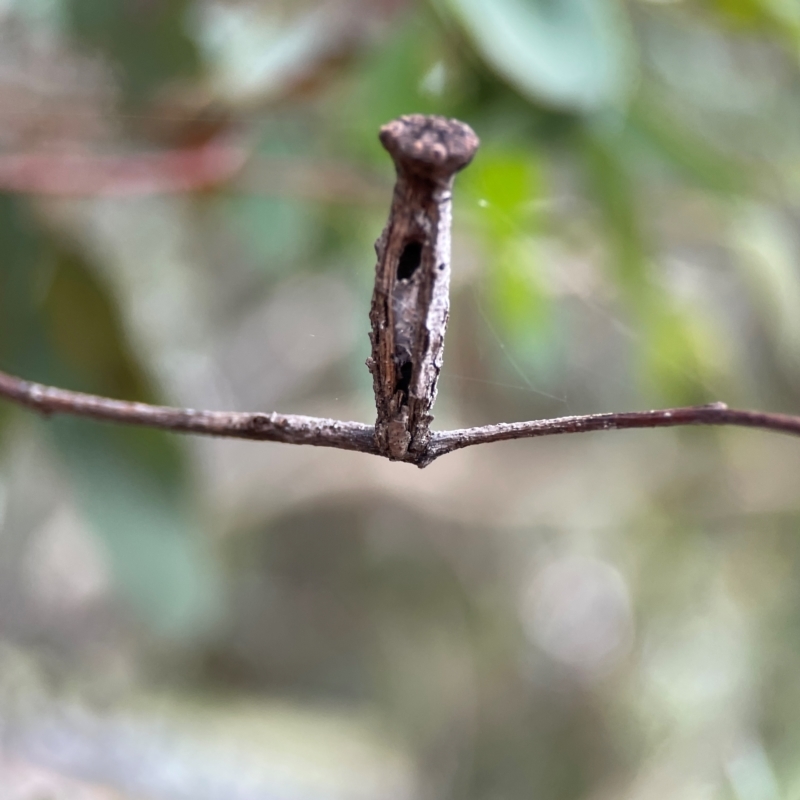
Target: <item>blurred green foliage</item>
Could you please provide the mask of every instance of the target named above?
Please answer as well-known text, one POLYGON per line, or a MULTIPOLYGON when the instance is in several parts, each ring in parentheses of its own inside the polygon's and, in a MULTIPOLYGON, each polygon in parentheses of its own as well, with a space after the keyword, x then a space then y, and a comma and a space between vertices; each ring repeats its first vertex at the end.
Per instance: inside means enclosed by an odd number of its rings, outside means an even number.
POLYGON ((442 6, 462 23, 482 56, 519 91, 536 102, 571 111, 588 112, 623 103, 636 79, 632 42, 629 37, 628 22, 617 0, 493 0, 442 0, 442 6))
POLYGON ((186 32, 186 18, 192 0, 166 0, 157 3, 132 0, 67 0, 65 4, 72 33, 84 47, 101 54, 110 61, 122 86, 134 101, 147 99, 176 79, 196 77, 201 67, 196 45, 186 32))
MULTIPOLYGON (((800 8, 795 0, 303 0, 5 0, 0 15, 0 368, 29 379, 129 400, 369 419, 373 412, 365 360, 374 251, 390 200, 392 168, 376 137, 378 126, 401 113, 439 113, 467 120, 483 140, 475 162, 456 180, 452 317, 437 414, 441 427, 708 401, 797 412, 800 393, 800 79, 800 8), (184 175, 186 152, 212 163, 231 146, 247 154, 246 166, 218 181, 148 190, 148 155, 167 157, 158 180, 184 175), (81 155, 102 174, 96 194, 13 160, 31 153, 81 155), (116 173, 98 155, 130 160, 116 173)), ((396 796, 479 798, 671 797, 776 800, 797 796, 798 529, 796 442, 741 432, 613 433, 505 445, 457 454, 419 474, 344 453, 190 439, 63 418, 39 421, 3 402, 0 418, 0 725, 21 652, 56 676, 40 695, 98 697, 112 716, 141 694, 192 695, 211 717, 232 698, 260 711, 264 697, 321 709, 323 750, 341 734, 330 707, 368 709, 418 785, 396 796)), ((154 779, 181 774, 191 797, 235 797, 233 777, 209 782, 202 767, 228 775, 227 739, 211 755, 153 770, 109 757, 95 769, 73 760, 69 769, 134 796, 179 796, 109 775, 117 768, 154 779)), ((359 770, 342 765, 353 797, 389 796, 359 770)), ((279 766, 276 785, 326 771, 320 756, 308 770, 279 766)), ((139 753, 112 735, 106 746, 139 753)))

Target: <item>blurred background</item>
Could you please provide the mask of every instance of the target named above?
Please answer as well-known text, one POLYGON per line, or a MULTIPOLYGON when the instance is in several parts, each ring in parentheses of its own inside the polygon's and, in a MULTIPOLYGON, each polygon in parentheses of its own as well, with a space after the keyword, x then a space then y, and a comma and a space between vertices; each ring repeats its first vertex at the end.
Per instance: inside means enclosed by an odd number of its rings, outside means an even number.
MULTIPOLYGON (((456 185, 452 310, 435 423, 438 428, 724 400, 733 406, 800 413, 800 3, 780 0, 0 0, 0 369, 34 380, 116 397, 200 408, 277 411, 373 422, 367 317, 377 238, 388 212, 394 173, 376 138, 379 125, 404 112, 439 113, 470 122, 484 144, 456 185)), ((5 800, 583 799, 775 800, 800 797, 800 448, 794 439, 755 431, 697 429, 600 433, 481 446, 449 455, 425 470, 334 450, 182 437, 63 418, 45 421, 0 402, 0 796, 5 800)))

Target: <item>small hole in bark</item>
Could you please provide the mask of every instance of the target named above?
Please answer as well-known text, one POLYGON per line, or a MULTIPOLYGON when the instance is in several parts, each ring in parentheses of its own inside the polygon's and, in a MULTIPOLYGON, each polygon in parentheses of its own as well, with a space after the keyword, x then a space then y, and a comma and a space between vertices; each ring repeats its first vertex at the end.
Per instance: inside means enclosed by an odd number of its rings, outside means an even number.
POLYGON ((398 373, 398 378, 396 386, 396 391, 401 391, 405 399, 408 397, 411 380, 412 378, 413 366, 412 362, 406 362, 401 364, 398 373))
POLYGON ((440 263, 442 264, 439 264, 438 269, 441 271, 445 270, 446 265, 444 263, 440 263))
POLYGON ((406 280, 412 277, 421 264, 422 252, 422 242, 413 241, 406 244, 400 257, 397 269, 397 280, 406 280))

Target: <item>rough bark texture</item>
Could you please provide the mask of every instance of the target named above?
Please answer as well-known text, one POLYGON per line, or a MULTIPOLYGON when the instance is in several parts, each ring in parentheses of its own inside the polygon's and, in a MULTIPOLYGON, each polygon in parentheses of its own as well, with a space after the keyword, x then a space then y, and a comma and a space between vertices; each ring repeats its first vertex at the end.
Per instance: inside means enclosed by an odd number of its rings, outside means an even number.
POLYGON ((393 460, 418 461, 426 451, 430 437, 431 409, 435 400, 449 309, 451 202, 454 174, 470 162, 479 144, 476 134, 462 122, 413 114, 391 122, 381 129, 380 140, 396 162, 397 180, 388 222, 376 245, 378 259, 374 292, 370 311, 372 355, 367 364, 373 376, 377 413, 375 441, 380 452, 393 460))
MULTIPOLYGON (((61 389, 31 382, 0 372, 0 396, 45 415, 63 413, 107 421, 202 435, 320 446, 386 456, 377 446, 375 427, 359 423, 295 415, 209 411, 165 407, 117 400, 61 389)), ((516 439, 582 432, 695 425, 749 427, 800 436, 800 416, 728 409, 724 402, 710 405, 638 412, 628 412, 566 417, 515 423, 508 423, 444 432, 429 432, 424 449, 414 453, 408 452, 404 460, 421 467, 450 452, 477 444, 516 439)))
POLYGON ((0 396, 46 415, 65 413, 106 421, 137 425, 180 432, 255 440, 324 446, 375 454, 379 454, 374 442, 374 427, 365 424, 296 415, 212 411, 174 408, 124 401, 61 389, 27 381, 0 372, 0 396))
POLYGON ((376 246, 378 261, 370 318, 372 325, 372 356, 367 363, 373 376, 377 413, 376 426, 293 415, 208 411, 172 408, 122 401, 40 385, 0 372, 0 396, 46 415, 60 413, 187 433, 339 448, 382 456, 423 467, 444 454, 473 445, 504 440, 593 431, 702 425, 751 427, 800 436, 800 416, 728 409, 724 403, 651 411, 600 414, 511 423, 444 432, 429 431, 442 356, 449 305, 451 195, 454 174, 470 162, 479 143, 470 127, 455 120, 414 115, 396 120, 381 128, 381 141, 393 157, 398 172, 389 221, 376 246))
POLYGON ((658 410, 582 415, 513 423, 502 423, 494 425, 435 433, 426 453, 427 459, 418 466, 425 466, 437 458, 455 450, 478 444, 507 440, 573 433, 644 428, 676 427, 693 425, 750 427, 781 433, 800 436, 800 416, 744 410, 729 409, 725 403, 716 402, 705 405, 658 410))

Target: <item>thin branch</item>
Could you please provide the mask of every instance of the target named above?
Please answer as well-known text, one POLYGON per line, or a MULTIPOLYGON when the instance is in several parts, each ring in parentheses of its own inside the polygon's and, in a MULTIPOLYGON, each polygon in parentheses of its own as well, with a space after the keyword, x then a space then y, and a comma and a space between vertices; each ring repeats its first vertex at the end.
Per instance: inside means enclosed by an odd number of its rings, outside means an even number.
POLYGON ((46 415, 62 413, 107 421, 148 427, 184 433, 330 447, 374 454, 379 454, 374 442, 374 427, 363 424, 297 415, 208 411, 175 408, 123 401, 61 389, 31 382, 0 372, 0 396, 46 415))
POLYGON ((724 403, 719 402, 706 405, 637 412, 621 412, 587 415, 572 416, 515 423, 503 423, 495 425, 435 433, 428 449, 428 463, 433 460, 452 451, 474 445, 505 440, 529 438, 561 434, 624 429, 673 427, 694 425, 751 427, 781 433, 800 436, 800 416, 731 409, 724 403))
MULTIPOLYGON (((397 166, 397 184, 387 226, 377 243, 378 261, 371 314, 372 357, 367 362, 373 374, 377 413, 376 426, 294 415, 205 411, 172 408, 116 400, 37 384, 0 372, 0 396, 46 415, 63 413, 178 432, 328 447, 363 452, 423 467, 449 452, 477 444, 566 433, 695 425, 734 425, 800 435, 800 416, 731 410, 723 403, 653 411, 574 416, 443 432, 430 432, 431 414, 441 362, 448 308, 451 187, 455 173, 469 163, 479 143, 471 128, 455 120, 411 114, 383 127, 380 138, 397 166)), ((240 152, 219 150, 210 145, 194 151, 145 157, 134 166, 129 162, 108 161, 112 168, 93 189, 150 191, 163 177, 189 187, 202 183, 240 165, 240 152)), ((0 188, 11 176, 26 177, 48 175, 42 163, 0 161, 0 188)), ((48 189, 64 188, 57 179, 48 189)))
MULTIPOLYGON (((182 433, 328 447, 390 457, 376 443, 374 427, 360 423, 302 416, 258 413, 204 411, 174 408, 122 401, 57 388, 31 382, 0 372, 0 397, 47 415, 62 413, 105 421, 142 426, 182 433)), ((723 402, 708 405, 639 412, 628 412, 573 416, 431 433, 426 449, 418 454, 407 453, 404 461, 423 467, 447 453, 477 444, 570 433, 641 428, 654 428, 698 425, 747 427, 800 436, 800 416, 729 409, 723 402)))

